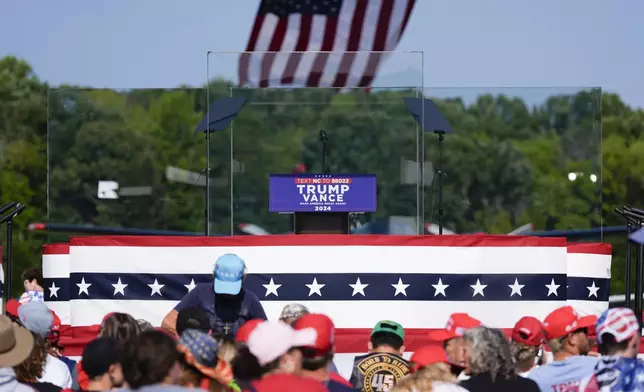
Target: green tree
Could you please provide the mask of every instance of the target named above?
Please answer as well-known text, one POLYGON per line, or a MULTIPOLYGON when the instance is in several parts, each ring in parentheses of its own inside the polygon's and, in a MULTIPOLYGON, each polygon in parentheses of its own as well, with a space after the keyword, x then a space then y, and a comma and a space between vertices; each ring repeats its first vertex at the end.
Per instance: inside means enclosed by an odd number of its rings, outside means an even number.
MULTIPOLYGON (((43 243, 42 239, 34 238, 27 230, 28 223, 44 219, 46 212, 46 102, 45 97, 46 85, 40 82, 27 63, 12 57, 0 58, 0 206, 15 200, 29 207, 14 220, 13 241, 13 259, 17 272, 27 267, 39 265, 39 254, 43 243)), ((19 273, 15 273, 12 281, 15 288, 21 286, 19 273)))
MULTIPOLYGON (((201 232, 204 225, 205 140, 193 130, 212 102, 221 97, 244 96, 249 101, 226 131, 212 133, 210 176, 211 227, 214 234, 227 234, 239 224, 252 222, 276 234, 290 229, 288 217, 268 212, 268 175, 289 172, 300 162, 313 172, 320 171, 321 147, 317 135, 323 129, 330 135, 328 165, 331 172, 376 174, 378 179, 378 210, 370 219, 398 216, 415 217, 420 210, 423 223, 437 222, 436 175, 417 186, 413 166, 421 157, 435 168, 438 162, 437 135, 420 131, 401 99, 418 93, 405 89, 340 92, 329 89, 241 89, 224 80, 214 80, 207 88, 112 90, 65 86, 49 89, 24 61, 10 57, 0 61, 0 203, 15 199, 30 206, 16 221, 14 259, 18 274, 25 266, 39 265, 41 243, 65 237, 34 235, 27 230, 27 224, 46 219, 52 222, 201 232), (151 194, 107 200, 97 196, 97 183, 102 180, 116 180, 121 187, 150 187, 151 194), (169 166, 197 174, 197 180, 178 182, 166 177, 169 166)), ((637 205, 644 197, 644 111, 628 107, 618 96, 589 88, 575 93, 553 94, 543 104, 529 107, 521 98, 482 92, 472 103, 459 96, 435 101, 456 132, 445 137, 444 152, 446 227, 461 232, 505 233, 522 224, 533 223, 538 230, 571 229, 624 224, 612 209, 625 204, 637 205), (568 173, 579 173, 575 181, 568 180, 568 173)), ((615 244, 612 292, 622 291, 624 236, 604 237, 615 244)))

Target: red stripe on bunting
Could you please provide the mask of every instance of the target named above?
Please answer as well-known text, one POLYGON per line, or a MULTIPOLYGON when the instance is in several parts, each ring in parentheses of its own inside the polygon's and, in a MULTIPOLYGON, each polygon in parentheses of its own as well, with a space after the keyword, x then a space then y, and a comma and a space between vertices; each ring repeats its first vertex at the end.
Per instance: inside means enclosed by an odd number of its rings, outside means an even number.
MULTIPOLYGON (((336 329, 336 353, 361 353, 367 351, 367 345, 370 337, 371 329, 336 329)), ((60 343, 66 348, 64 354, 68 356, 81 356, 85 345, 98 336, 96 327, 74 327, 73 331, 75 338, 62 336, 60 343)), ((427 336, 432 329, 405 329, 405 345, 406 351, 412 352, 420 347, 437 343, 428 340, 427 336)), ((502 329, 509 339, 512 329, 502 329)), ((640 353, 644 353, 644 343, 640 347, 640 353)))
POLYGON ((233 246, 382 246, 478 247, 564 247, 568 244, 566 238, 552 237, 536 237, 476 234, 472 235, 413 236, 377 235, 285 235, 251 236, 201 237, 143 236, 105 236, 73 237, 70 242, 72 246, 120 246, 153 247, 233 246))
POLYGON ((612 255, 612 245, 604 243, 577 243, 573 244, 569 244, 567 248, 567 253, 582 254, 612 255))
POLYGON ((56 243, 52 244, 45 244, 43 247, 43 252, 42 250, 43 255, 55 255, 68 254, 70 253, 69 249, 70 245, 69 243, 56 243))

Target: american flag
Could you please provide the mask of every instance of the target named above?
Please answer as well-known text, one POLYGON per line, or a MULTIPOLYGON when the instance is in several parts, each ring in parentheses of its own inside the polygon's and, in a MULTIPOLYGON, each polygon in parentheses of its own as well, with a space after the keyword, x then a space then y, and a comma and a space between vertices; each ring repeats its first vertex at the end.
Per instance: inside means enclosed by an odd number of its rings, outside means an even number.
POLYGON ((50 245, 44 252, 43 267, 46 284, 46 301, 62 320, 69 320, 75 337, 83 336, 109 312, 121 311, 158 325, 170 309, 197 284, 212 281, 211 270, 217 257, 226 253, 236 253, 245 260, 249 273, 245 283, 260 299, 269 318, 276 319, 285 305, 295 302, 303 304, 312 311, 328 314, 336 323, 336 365, 345 374, 349 371, 354 355, 365 351, 370 331, 378 320, 391 319, 403 324, 406 332, 406 347, 411 351, 425 343, 428 330, 442 328, 452 312, 467 312, 492 327, 511 328, 521 316, 530 315, 543 319, 550 311, 572 300, 580 313, 599 313, 608 306, 609 276, 604 269, 611 264, 610 245, 592 244, 585 249, 569 253, 565 239, 510 236, 366 236, 286 235, 282 236, 200 237, 90 237, 73 239, 67 257, 64 245, 50 245), (571 253, 578 259, 574 264, 579 271, 570 272, 568 260, 571 253))
POLYGON ((349 88, 351 87, 370 87, 387 52, 395 49, 407 25, 416 0, 262 0, 255 20, 245 52, 239 58, 239 82, 241 86, 258 87, 292 86, 349 88))

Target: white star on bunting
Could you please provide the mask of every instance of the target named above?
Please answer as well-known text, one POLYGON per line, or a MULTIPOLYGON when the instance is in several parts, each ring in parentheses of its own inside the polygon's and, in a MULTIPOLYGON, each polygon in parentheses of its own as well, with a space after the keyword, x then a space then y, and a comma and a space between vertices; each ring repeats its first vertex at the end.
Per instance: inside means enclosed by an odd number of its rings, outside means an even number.
POLYGON ((78 295, 84 293, 87 295, 89 295, 88 288, 93 284, 89 283, 86 283, 84 277, 83 277, 80 284, 75 284, 79 287, 79 291, 78 295))
POLYGON ((446 290, 449 286, 450 285, 443 284, 442 280, 440 277, 439 280, 437 284, 431 286, 435 289, 435 292, 434 297, 435 297, 439 294, 444 295, 442 296, 446 297, 446 290))
POLYGON ((188 285, 184 285, 188 291, 189 292, 191 292, 196 286, 194 279, 191 279, 190 283, 188 285))
POLYGON ((113 296, 114 296, 118 293, 119 293, 124 296, 125 295, 124 291, 128 284, 123 284, 120 277, 119 276, 117 284, 112 284, 113 288, 114 286, 114 291, 113 296))
POLYGON ((161 289, 166 285, 159 284, 158 280, 156 278, 153 283, 154 284, 148 284, 151 290, 151 296, 153 296, 155 294, 162 296, 161 289))
POLYGON ((357 280, 355 284, 349 284, 349 285, 353 290, 352 296, 355 296, 356 294, 360 294, 365 297, 365 294, 364 289, 370 284, 362 284, 359 277, 357 280))
POLYGON ((308 295, 309 297, 314 294, 316 294, 322 297, 321 290, 325 285, 326 284, 320 284, 318 283, 316 278, 315 277, 312 283, 313 284, 306 284, 306 285, 309 289, 309 293, 308 295))
POLYGON ((478 294, 479 294, 483 297, 484 297, 484 293, 483 290, 488 286, 486 285, 481 284, 480 279, 477 279, 476 284, 474 285, 470 285, 470 286, 473 290, 473 297, 474 297, 478 294))
POLYGON ((587 286, 587 288, 589 291, 588 297, 590 298, 591 296, 598 297, 598 293, 599 287, 596 286, 594 281, 593 281, 591 286, 587 286))
POLYGON ((52 282, 52 286, 48 288, 50 289, 49 290, 50 298, 54 297, 58 298, 57 293, 60 288, 55 285, 55 282, 52 282))
POLYGON ((397 284, 392 284, 392 288, 393 286, 395 288, 395 292, 394 296, 397 296, 398 294, 402 294, 407 297, 406 290, 410 285, 411 284, 405 284, 403 283, 401 278, 400 277, 397 284))
POLYGON ((275 284, 273 278, 271 278, 269 284, 264 284, 262 285, 266 290, 265 298, 271 294, 274 294, 278 298, 278 294, 277 290, 283 285, 281 284, 275 284))
POLYGON ((560 286, 560 285, 555 284, 554 278, 550 281, 552 282, 548 285, 545 285, 548 290, 548 297, 552 294, 554 294, 556 296, 558 296, 558 290, 560 286))
POLYGON ((522 296, 521 290, 526 286, 518 283, 518 279, 515 278, 515 281, 513 285, 508 285, 508 286, 511 290, 511 292, 510 297, 511 297, 516 294, 517 294, 520 296, 522 296))

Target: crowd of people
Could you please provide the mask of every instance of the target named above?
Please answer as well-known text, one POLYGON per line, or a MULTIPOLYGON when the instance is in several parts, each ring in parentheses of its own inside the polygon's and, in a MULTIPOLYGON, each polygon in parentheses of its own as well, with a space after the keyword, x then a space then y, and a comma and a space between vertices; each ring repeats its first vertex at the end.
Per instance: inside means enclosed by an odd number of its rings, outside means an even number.
MULTIPOLYGON (((444 329, 431 331, 426 346, 415 349, 410 358, 405 360, 405 331, 402 325, 390 320, 378 321, 365 344, 366 354, 357 356, 349 379, 342 378, 334 365, 335 325, 327 315, 316 313, 299 304, 286 305, 277 321, 249 317, 249 312, 242 311, 247 320, 237 323, 226 319, 218 321, 196 301, 189 299, 192 306, 178 305, 165 328, 156 328, 125 313, 109 313, 96 329, 97 337, 87 344, 78 363, 65 357, 58 332, 60 321, 41 299, 37 275, 32 281, 25 275, 26 293, 18 300, 7 301, 6 316, 0 316, 0 391, 100 391, 109 390, 174 391, 185 390, 270 392, 275 391, 363 391, 367 392, 534 391, 644 391, 644 362, 637 358, 640 344, 640 321, 629 308, 608 309, 599 317, 578 315, 571 306, 555 309, 543 321, 525 316, 517 322, 509 336, 464 313, 452 313, 444 329)), ((236 281, 237 271, 242 278, 246 268, 229 257, 226 263, 226 284, 219 286, 216 266, 210 297, 243 295, 245 289, 236 281)))

